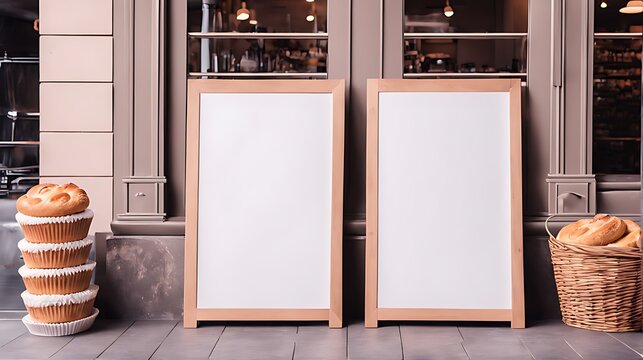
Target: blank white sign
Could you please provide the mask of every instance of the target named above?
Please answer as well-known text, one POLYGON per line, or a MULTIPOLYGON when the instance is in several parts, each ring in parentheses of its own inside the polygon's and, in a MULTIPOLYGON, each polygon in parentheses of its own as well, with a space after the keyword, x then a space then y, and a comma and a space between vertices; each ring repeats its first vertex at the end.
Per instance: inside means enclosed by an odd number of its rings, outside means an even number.
POLYGON ((330 256, 332 149, 332 93, 300 94, 288 93, 204 93, 200 95, 200 120, 197 308, 285 308, 326 309, 330 307, 330 256))
POLYGON ((511 238, 509 100, 509 92, 380 92, 379 97, 378 235, 378 308, 489 309, 511 309, 511 238))

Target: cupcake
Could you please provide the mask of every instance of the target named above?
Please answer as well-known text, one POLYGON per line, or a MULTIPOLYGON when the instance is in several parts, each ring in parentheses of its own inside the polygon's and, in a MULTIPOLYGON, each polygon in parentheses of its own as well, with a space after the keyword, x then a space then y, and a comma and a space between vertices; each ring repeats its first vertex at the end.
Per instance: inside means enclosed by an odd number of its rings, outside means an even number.
POLYGON ((71 183, 60 186, 55 184, 40 184, 33 187, 25 194, 18 199, 16 205, 18 212, 15 217, 24 232, 26 240, 33 243, 62 243, 80 240, 87 236, 94 214, 89 208, 89 199, 85 191, 71 183))
POLYGON ((18 242, 18 247, 21 252, 27 268, 38 269, 55 269, 76 266, 86 263, 94 240, 90 236, 82 240, 59 244, 55 243, 31 243, 23 239, 18 242))
POLYGON ((92 285, 86 290, 70 294, 62 295, 37 295, 24 291, 21 295, 28 313, 33 320, 43 323, 60 323, 69 322, 85 318, 91 315, 93 310, 93 306, 98 290, 98 286, 92 285))
POLYGON ((19 271, 28 293, 36 295, 51 294, 67 294, 76 293, 88 289, 96 263, 92 261, 85 264, 77 266, 57 269, 35 269, 22 266, 19 271))
POLYGON ((63 323, 42 323, 33 320, 30 315, 25 315, 22 319, 23 324, 25 325, 31 334, 39 336, 64 336, 73 335, 87 330, 91 327, 99 313, 98 309, 94 308, 92 314, 88 317, 75 321, 63 323))

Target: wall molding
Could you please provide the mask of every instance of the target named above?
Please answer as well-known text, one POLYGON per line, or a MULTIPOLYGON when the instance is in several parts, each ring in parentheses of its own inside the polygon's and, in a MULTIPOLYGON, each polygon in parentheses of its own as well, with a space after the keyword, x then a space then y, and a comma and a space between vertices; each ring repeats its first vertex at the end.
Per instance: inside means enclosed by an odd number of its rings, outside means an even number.
POLYGON ((550 214, 559 214, 587 216, 595 214, 597 210, 596 195, 596 180, 591 168, 592 150, 591 93, 591 83, 590 78, 592 69, 593 39, 590 35, 593 25, 592 15, 593 0, 574 1, 560 0, 552 0, 552 104, 550 123, 551 133, 550 170, 546 180, 548 187, 548 210, 550 214))
POLYGON ((158 225, 166 220, 165 203, 165 185, 167 181, 164 171, 165 138, 165 32, 166 0, 141 1, 127 0, 114 0, 114 56, 115 60, 114 73, 114 131, 115 135, 114 146, 114 176, 114 219, 119 223, 111 229, 116 233, 130 233, 120 225, 132 222, 138 224, 147 222, 158 225))

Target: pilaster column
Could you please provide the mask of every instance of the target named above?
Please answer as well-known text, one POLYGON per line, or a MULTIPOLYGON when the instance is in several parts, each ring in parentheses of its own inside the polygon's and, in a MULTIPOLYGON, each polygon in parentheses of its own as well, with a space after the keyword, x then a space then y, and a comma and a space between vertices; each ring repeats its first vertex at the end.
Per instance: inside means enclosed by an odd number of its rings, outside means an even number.
POLYGON ((114 210, 115 220, 112 224, 112 228, 115 233, 122 233, 124 227, 158 224, 164 222, 166 217, 164 196, 166 180, 164 169, 164 137, 165 117, 164 113, 165 71, 164 51, 165 33, 165 0, 115 0, 115 58, 118 63, 114 66, 115 78, 115 114, 114 165, 115 169, 114 186, 114 210))
POLYGON ((549 196, 549 213, 579 216, 593 215, 596 211, 596 181, 591 168, 591 115, 590 111, 591 85, 587 83, 592 66, 593 0, 552 0, 552 86, 551 133, 550 172, 547 179, 549 196))

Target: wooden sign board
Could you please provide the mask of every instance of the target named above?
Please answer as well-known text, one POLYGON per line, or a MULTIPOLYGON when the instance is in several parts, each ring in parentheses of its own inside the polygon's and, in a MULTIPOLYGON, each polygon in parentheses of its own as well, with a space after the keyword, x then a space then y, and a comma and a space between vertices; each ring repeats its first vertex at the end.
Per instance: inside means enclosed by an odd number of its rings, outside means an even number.
POLYGON ((331 327, 342 327, 342 230, 344 131, 344 80, 217 80, 195 79, 188 83, 187 168, 184 327, 196 327, 198 320, 328 320, 331 327))
POLYGON ((367 327, 376 327, 379 320, 422 320, 511 321, 512 327, 524 328, 524 301, 522 231, 521 140, 520 79, 478 79, 414 80, 368 80, 367 160, 367 218, 365 319, 367 327))

